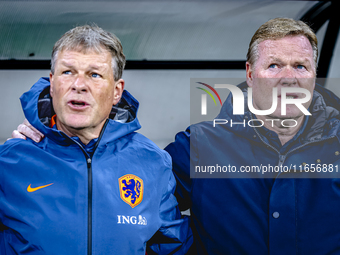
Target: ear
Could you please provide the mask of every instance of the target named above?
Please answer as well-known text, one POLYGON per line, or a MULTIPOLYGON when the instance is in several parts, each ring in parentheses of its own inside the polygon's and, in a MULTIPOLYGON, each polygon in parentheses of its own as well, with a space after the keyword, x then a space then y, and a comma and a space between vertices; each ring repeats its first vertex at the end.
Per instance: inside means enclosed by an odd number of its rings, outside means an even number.
POLYGON ((246 62, 246 78, 248 86, 251 87, 253 86, 253 81, 254 77, 253 76, 253 72, 251 64, 248 62, 246 62))
POLYGON ((53 96, 53 91, 54 85, 54 81, 52 72, 51 71, 49 76, 50 82, 50 94, 52 98, 53 96))
POLYGON ((123 79, 119 79, 119 80, 115 82, 114 87, 115 85, 114 90, 113 101, 113 105, 116 105, 118 103, 122 96, 123 90, 124 92, 125 81, 123 79))

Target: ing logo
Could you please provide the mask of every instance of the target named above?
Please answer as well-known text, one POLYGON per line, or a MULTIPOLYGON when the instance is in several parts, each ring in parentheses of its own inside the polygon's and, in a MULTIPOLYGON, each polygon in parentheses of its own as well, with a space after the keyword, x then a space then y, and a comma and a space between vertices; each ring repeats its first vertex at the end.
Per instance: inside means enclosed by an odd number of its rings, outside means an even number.
MULTIPOLYGON (((212 93, 208 90, 200 87, 195 87, 202 90, 207 93, 207 94, 202 94, 201 97, 201 115, 207 115, 207 95, 208 94, 213 100, 215 104, 216 107, 217 105, 217 103, 212 93)), ((211 86, 207 84, 200 82, 196 82, 198 83, 205 86, 211 90, 217 97, 222 107, 222 102, 220 97, 216 90, 211 86)))

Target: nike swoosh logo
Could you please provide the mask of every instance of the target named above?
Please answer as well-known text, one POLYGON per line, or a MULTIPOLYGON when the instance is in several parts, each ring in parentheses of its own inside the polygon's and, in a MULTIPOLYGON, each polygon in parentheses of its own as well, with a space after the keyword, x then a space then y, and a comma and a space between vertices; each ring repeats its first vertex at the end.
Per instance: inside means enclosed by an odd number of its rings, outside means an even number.
POLYGON ((38 190, 49 186, 53 184, 52 182, 51 184, 43 185, 45 186, 40 186, 33 188, 32 189, 31 184, 27 187, 27 191, 30 192, 34 192, 38 190))

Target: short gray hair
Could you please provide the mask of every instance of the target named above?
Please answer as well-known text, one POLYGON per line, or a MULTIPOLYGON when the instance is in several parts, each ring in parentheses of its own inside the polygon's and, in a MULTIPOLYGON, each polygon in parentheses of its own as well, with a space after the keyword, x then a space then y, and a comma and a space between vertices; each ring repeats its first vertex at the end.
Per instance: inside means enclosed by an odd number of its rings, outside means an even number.
POLYGON ((58 53, 64 50, 72 50, 81 51, 85 52, 89 50, 93 50, 99 53, 104 49, 111 53, 112 57, 112 64, 114 79, 115 81, 119 80, 122 76, 126 61, 122 46, 120 40, 113 34, 104 30, 96 25, 86 25, 82 26, 79 26, 72 29, 65 33, 55 44, 53 48, 51 60, 51 71, 54 75, 55 67, 55 63, 57 59, 58 53))
POLYGON ((275 18, 270 20, 265 23, 257 30, 253 36, 249 45, 247 56, 247 61, 253 66, 257 60, 259 56, 258 47, 259 43, 266 40, 274 40, 281 39, 287 36, 292 36, 303 35, 308 39, 311 44, 313 51, 313 56, 315 63, 315 68, 317 67, 318 49, 317 44, 318 44, 316 35, 313 31, 307 24, 302 21, 288 18, 275 18))

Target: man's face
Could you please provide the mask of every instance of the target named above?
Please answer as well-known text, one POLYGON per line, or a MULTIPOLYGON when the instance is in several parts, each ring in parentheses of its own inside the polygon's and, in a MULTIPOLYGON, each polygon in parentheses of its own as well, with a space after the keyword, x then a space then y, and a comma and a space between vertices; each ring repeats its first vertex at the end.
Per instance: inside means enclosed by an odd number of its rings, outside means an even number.
POLYGON ((114 104, 118 103, 124 88, 124 82, 121 78, 119 81, 114 81, 112 65, 112 55, 106 50, 102 49, 100 55, 94 51, 88 51, 85 55, 82 51, 64 50, 58 53, 57 59, 55 65, 55 72, 50 74, 50 93, 53 99, 53 106, 57 116, 57 124, 58 128, 68 134, 70 130, 85 130, 90 133, 98 135, 114 104))
MULTIPOLYGON (((300 35, 298 36, 289 36, 276 40, 266 40, 260 43, 258 48, 259 52, 259 57, 252 67, 247 61, 247 85, 253 88, 253 104, 256 109, 263 110, 271 109, 272 103, 272 89, 277 86, 278 104, 275 112, 269 116, 273 118, 284 118, 288 119, 301 117, 303 114, 295 105, 287 104, 286 115, 281 116, 281 87, 295 87, 307 89, 312 95, 315 85, 315 63, 313 57, 313 52, 312 47, 309 41, 305 36, 300 35)), ((287 98, 303 98, 306 96, 302 93, 287 93, 287 98)), ((306 109, 310 106, 311 100, 303 104, 306 109)))

